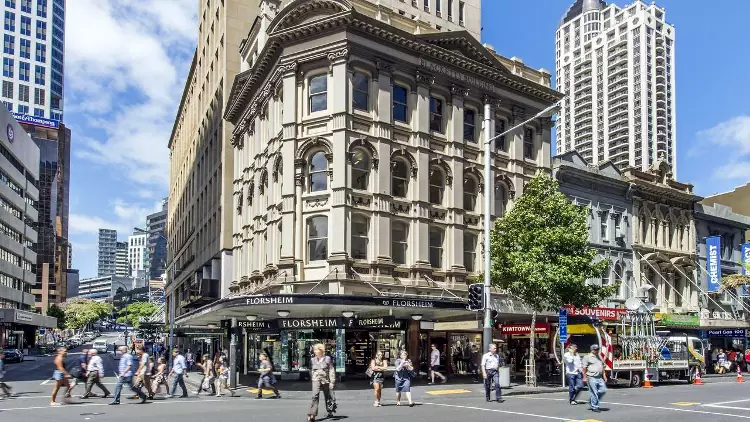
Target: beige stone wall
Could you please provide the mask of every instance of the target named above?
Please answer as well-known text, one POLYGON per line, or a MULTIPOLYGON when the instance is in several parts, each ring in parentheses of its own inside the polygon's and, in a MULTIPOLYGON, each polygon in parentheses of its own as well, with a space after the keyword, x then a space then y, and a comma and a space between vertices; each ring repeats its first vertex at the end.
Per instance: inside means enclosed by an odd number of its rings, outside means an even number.
MULTIPOLYGON (((731 191, 707 197, 700 202, 707 205, 720 204, 731 207, 733 212, 747 216, 750 216, 750 183, 738 187, 731 191)), ((750 240, 750 230, 748 230, 745 235, 745 241, 750 240)))

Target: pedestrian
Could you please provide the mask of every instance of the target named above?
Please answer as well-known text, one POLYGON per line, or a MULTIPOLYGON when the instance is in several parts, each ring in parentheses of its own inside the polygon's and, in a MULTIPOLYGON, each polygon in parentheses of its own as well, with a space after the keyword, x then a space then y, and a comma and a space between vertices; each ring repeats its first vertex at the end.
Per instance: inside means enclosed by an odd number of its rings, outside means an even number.
POLYGON ((152 363, 149 356, 146 352, 144 346, 139 346, 136 351, 139 361, 135 374, 134 386, 140 391, 145 387, 148 394, 148 398, 153 399, 153 392, 151 386, 152 363))
POLYGON ((568 350, 564 355, 566 377, 569 389, 569 401, 570 405, 578 405, 577 398, 580 392, 583 388, 582 373, 582 362, 577 350, 577 345, 571 344, 568 349, 568 350))
POLYGON ((410 407, 414 406, 410 389, 412 380, 414 376, 414 368, 412 362, 408 357, 408 353, 403 349, 400 353, 400 357, 395 361, 395 370, 394 374, 396 394, 396 406, 401 406, 401 394, 405 393, 410 407))
POLYGON ((332 418, 336 409, 335 401, 332 396, 336 381, 335 368, 330 357, 325 355, 324 345, 320 343, 313 345, 313 351, 314 355, 311 359, 312 400, 307 419, 309 421, 315 421, 318 413, 320 391, 323 391, 328 418, 332 418))
POLYGON ((152 391, 155 395, 161 391, 161 387, 164 386, 165 390, 168 395, 169 389, 167 382, 167 368, 166 361, 163 357, 159 357, 157 363, 156 368, 156 372, 152 378, 152 391))
POLYGON ((3 391, 3 395, 0 399, 12 396, 12 389, 4 380, 5 375, 4 362, 5 355, 2 349, 0 349, 0 387, 3 391))
POLYGON ((599 407, 600 401, 608 391, 606 385, 607 379, 606 370, 599 354, 599 345, 595 344, 590 346, 590 353, 582 359, 583 381, 588 383, 590 395, 590 410, 597 413, 601 412, 599 407))
POLYGON ((204 354, 201 362, 198 366, 203 372, 203 378, 198 388, 195 392, 196 395, 199 395, 202 391, 206 391, 207 393, 209 388, 214 396, 216 393, 216 389, 214 383, 215 373, 215 369, 213 361, 210 358, 208 354, 204 354))
POLYGON ((219 360, 216 379, 215 383, 215 387, 217 392, 216 396, 218 397, 222 396, 222 391, 225 390, 229 391, 232 397, 234 397, 234 391, 228 385, 229 378, 230 374, 230 370, 227 364, 226 365, 226 361, 222 356, 219 360))
POLYGON ((187 349, 187 351, 185 355, 186 362, 187 364, 187 368, 186 368, 188 372, 191 372, 195 362, 193 354, 190 349, 187 349))
POLYGON ((497 346, 494 344, 490 344, 488 348, 488 352, 483 355, 480 365, 483 377, 485 390, 486 401, 491 402, 491 393, 493 382, 494 384, 495 396, 497 403, 502 402, 502 395, 499 380, 499 369, 504 363, 502 358, 497 352, 497 346))
POLYGON ((432 344, 431 347, 432 350, 430 354, 430 373, 431 381, 427 384, 431 385, 435 383, 435 376, 438 376, 441 380, 442 384, 446 382, 447 378, 438 371, 440 363, 440 352, 435 344, 432 344))
POLYGON ((385 377, 384 373, 388 367, 388 361, 384 359, 384 355, 382 351, 377 351, 375 358, 371 360, 369 368, 370 376, 370 382, 373 387, 375 399, 374 404, 375 407, 381 407, 381 402, 382 390, 385 377))
POLYGON ((72 384, 69 390, 65 393, 65 398, 70 398, 73 390, 79 383, 79 382, 85 385, 87 381, 88 349, 84 348, 81 353, 76 360, 76 365, 71 369, 70 373, 73 380, 72 384))
POLYGON ((66 392, 65 397, 68 397, 71 387, 69 381, 70 375, 65 368, 64 359, 67 354, 67 347, 59 347, 54 361, 55 369, 53 373, 53 378, 55 382, 55 385, 52 392, 50 406, 60 406, 60 404, 55 401, 60 388, 64 386, 66 387, 66 392))
POLYGON ((281 398, 280 394, 276 386, 276 380, 273 371, 273 365, 269 360, 268 355, 264 352, 259 355, 260 362, 259 367, 258 393, 256 399, 262 399, 262 390, 264 386, 271 389, 274 393, 273 398, 281 398))
POLYGON ((141 400, 141 404, 146 403, 147 399, 146 395, 138 388, 137 389, 133 383, 133 376, 137 366, 132 355, 128 353, 128 346, 120 346, 121 357, 118 370, 119 374, 114 394, 113 400, 109 405, 119 405, 123 385, 127 385, 141 400))
POLYGON ((178 352, 180 351, 176 348, 172 351, 173 357, 173 361, 172 368, 169 373, 169 376, 173 376, 172 388, 168 397, 174 397, 178 385, 178 383, 182 391, 181 398, 187 398, 188 394, 184 379, 185 375, 186 365, 185 357, 178 352))
POLYGON ((91 349, 89 352, 89 359, 87 367, 87 373, 86 390, 82 398, 88 398, 92 396, 91 389, 95 385, 104 392, 103 398, 107 398, 110 394, 109 390, 101 383, 104 376, 103 362, 101 358, 98 354, 97 350, 91 349))

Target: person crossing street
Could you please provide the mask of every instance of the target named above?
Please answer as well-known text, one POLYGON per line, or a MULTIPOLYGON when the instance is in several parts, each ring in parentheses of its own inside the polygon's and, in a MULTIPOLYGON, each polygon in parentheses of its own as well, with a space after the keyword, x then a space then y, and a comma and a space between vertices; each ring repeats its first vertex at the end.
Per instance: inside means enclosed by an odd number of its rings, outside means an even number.
POLYGON ((583 388, 582 375, 582 362, 577 350, 577 345, 571 344, 568 349, 568 350, 564 355, 566 378, 569 389, 569 403, 572 405, 578 405, 577 397, 583 388))
POLYGON ((134 372, 137 366, 134 362, 133 356, 128 351, 128 346, 120 346, 121 356, 119 366, 119 375, 116 386, 113 400, 110 405, 120 405, 120 396, 124 385, 127 385, 132 391, 136 393, 141 400, 141 403, 145 403, 147 399, 146 395, 138 388, 133 385, 133 378, 134 372))
POLYGON ((110 393, 108 389, 101 383, 104 376, 104 371, 102 359, 94 348, 89 351, 89 360, 87 368, 88 370, 85 393, 81 398, 88 398, 92 396, 91 389, 95 385, 104 392, 103 398, 109 397, 110 393))
POLYGON ((185 357, 179 353, 179 350, 175 348, 173 351, 173 363, 172 368, 169 373, 169 376, 174 376, 170 393, 167 397, 174 397, 178 384, 182 391, 182 395, 180 397, 184 398, 188 397, 188 394, 184 379, 186 375, 185 372, 187 368, 185 357))
POLYGON ((497 348, 495 344, 490 344, 488 348, 488 352, 484 354, 480 364, 484 382, 486 401, 491 402, 491 393, 493 382, 494 384, 495 396, 497 402, 502 402, 502 396, 499 377, 499 368, 504 364, 503 359, 497 352, 497 348))
POLYGON ((596 413, 601 412, 599 405, 601 400, 607 392, 606 381, 607 383, 607 377, 604 365, 599 354, 599 345, 595 344, 590 346, 590 353, 582 359, 583 377, 583 381, 588 383, 590 395, 590 410, 596 413))

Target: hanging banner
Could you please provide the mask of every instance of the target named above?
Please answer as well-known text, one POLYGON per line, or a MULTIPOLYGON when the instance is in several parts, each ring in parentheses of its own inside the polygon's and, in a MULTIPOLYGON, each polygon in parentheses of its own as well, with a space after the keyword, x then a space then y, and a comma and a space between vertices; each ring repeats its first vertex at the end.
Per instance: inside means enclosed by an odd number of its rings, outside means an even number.
POLYGON ((706 262, 707 284, 707 292, 719 292, 721 285, 721 240, 720 236, 712 236, 706 238, 706 254, 707 258, 706 262))
MULTIPOLYGON (((750 264, 750 243, 745 243, 741 245, 741 262, 743 265, 741 272, 741 274, 746 275, 750 275, 750 271, 745 267, 750 264)), ((742 285, 742 296, 746 297, 750 296, 748 289, 748 285, 742 285)))

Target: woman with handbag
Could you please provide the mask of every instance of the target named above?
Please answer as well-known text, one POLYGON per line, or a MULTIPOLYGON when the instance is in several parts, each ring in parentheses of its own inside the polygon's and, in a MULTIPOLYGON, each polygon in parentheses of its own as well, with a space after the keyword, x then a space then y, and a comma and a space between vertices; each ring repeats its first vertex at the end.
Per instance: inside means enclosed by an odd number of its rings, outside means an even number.
POLYGON ((197 396, 203 391, 208 392, 211 388, 212 395, 216 395, 215 386, 214 384, 215 372, 214 362, 210 359, 208 354, 204 354, 201 363, 196 365, 203 371, 203 379, 196 393, 197 396))
POLYGON ((161 391, 161 386, 164 386, 167 393, 169 393, 169 388, 167 382, 167 367, 166 363, 165 358, 159 356, 156 371, 156 372, 152 379, 153 379, 152 386, 152 393, 157 394, 161 391))
POLYGON ((412 378, 415 376, 413 364, 408 357, 407 351, 403 350, 400 353, 400 358, 396 360, 394 377, 396 386, 396 406, 401 406, 401 393, 405 393, 410 407, 414 406, 410 390, 412 378))
POLYGON ((367 373, 371 380, 370 382, 373 387, 375 399, 374 406, 379 408, 381 405, 382 388, 385 376, 383 372, 387 370, 388 364, 387 360, 383 360, 383 351, 378 351, 374 359, 371 360, 367 373))
POLYGON ((259 369, 258 392, 257 399, 262 399, 262 390, 264 386, 271 389, 275 395, 271 398, 281 398, 280 394, 276 386, 276 380, 273 374, 273 366, 269 360, 267 353, 260 353, 259 358, 260 362, 259 369))
POLYGON ((318 412, 319 398, 321 389, 324 395, 328 419, 334 416, 335 410, 335 401, 331 394, 334 389, 336 377, 334 365, 330 357, 325 355, 324 344, 319 343, 313 346, 314 355, 311 359, 312 400, 307 419, 308 422, 316 420, 318 412))

